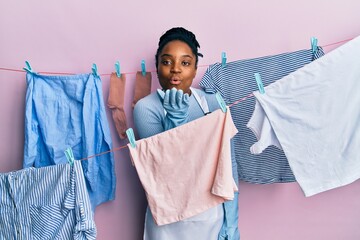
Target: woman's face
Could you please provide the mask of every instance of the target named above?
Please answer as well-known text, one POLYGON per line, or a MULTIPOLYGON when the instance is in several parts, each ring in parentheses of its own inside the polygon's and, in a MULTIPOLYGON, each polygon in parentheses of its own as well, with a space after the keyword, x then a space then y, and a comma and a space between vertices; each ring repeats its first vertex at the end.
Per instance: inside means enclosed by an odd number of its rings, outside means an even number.
POLYGON ((158 68, 157 72, 159 80, 161 86, 164 90, 173 88, 174 86, 177 90, 182 89, 184 93, 190 93, 190 87, 194 78, 196 74, 196 60, 195 56, 192 52, 191 48, 184 42, 177 40, 173 40, 165 45, 159 55, 158 64, 158 68))

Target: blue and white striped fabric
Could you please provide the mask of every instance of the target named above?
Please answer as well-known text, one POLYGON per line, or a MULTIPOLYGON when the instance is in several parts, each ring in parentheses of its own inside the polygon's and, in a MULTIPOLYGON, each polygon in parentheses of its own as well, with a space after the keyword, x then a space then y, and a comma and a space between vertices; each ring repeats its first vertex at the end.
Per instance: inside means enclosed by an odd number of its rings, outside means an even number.
MULTIPOLYGON (((27 83, 25 121, 25 131, 24 160, 23 167, 41 167, 64 163, 68 162, 64 153, 67 148, 71 147, 73 151, 75 159, 82 159, 103 152, 110 150, 112 147, 112 141, 104 104, 103 100, 101 79, 93 74, 82 74, 66 76, 48 76, 31 73, 27 73, 27 83)), ((82 161, 82 165, 93 209, 100 204, 115 198, 115 193, 116 179, 114 165, 113 153, 110 153, 92 158, 86 161, 82 161)))
POLYGON ((53 240, 75 239, 77 240, 96 239, 96 228, 89 198, 86 188, 84 177, 80 161, 75 161, 73 165, 65 164, 40 168, 29 168, 13 172, 5 173, 0 173, 0 239, 53 240))
MULTIPOLYGON (((276 81, 300 68, 325 54, 319 46, 314 53, 310 50, 303 50, 252 59, 242 60, 226 63, 225 67, 218 63, 212 65, 208 68, 199 84, 205 91, 210 93, 219 92, 222 96, 228 105, 233 103, 238 100, 247 96, 258 89, 254 74, 260 73, 264 87, 276 81)), ((252 183, 258 183, 263 184, 270 183, 293 182, 295 178, 283 151, 273 146, 269 147, 262 153, 258 155, 254 155, 250 153, 250 146, 254 144, 257 140, 252 132, 246 126, 253 112, 255 104, 255 97, 250 97, 230 108, 233 120, 239 132, 234 138, 235 150, 235 155, 238 166, 239 179, 252 183)))

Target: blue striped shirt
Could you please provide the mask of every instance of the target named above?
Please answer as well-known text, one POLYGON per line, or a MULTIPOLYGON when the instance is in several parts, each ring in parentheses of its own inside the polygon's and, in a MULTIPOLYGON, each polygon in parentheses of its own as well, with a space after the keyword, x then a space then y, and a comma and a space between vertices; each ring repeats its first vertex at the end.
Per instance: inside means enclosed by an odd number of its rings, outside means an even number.
POLYGON ((17 239, 41 240, 88 239, 96 239, 96 228, 89 198, 86 188, 84 177, 80 161, 75 161, 72 167, 67 164, 38 168, 28 168, 13 172, 5 173, 0 173, 0 239, 14 240, 17 239))
MULTIPOLYGON (((318 47, 314 53, 310 50, 303 50, 275 55, 226 63, 225 68, 219 63, 213 64, 208 68, 200 82, 200 86, 208 93, 220 92, 226 103, 231 104, 240 99, 247 96, 258 89, 257 84, 254 77, 254 73, 260 73, 264 86, 268 85, 324 55, 322 48, 318 47)), ((258 155, 254 155, 250 153, 250 146, 257 141, 253 133, 246 126, 253 112, 255 104, 255 97, 251 97, 237 104, 230 107, 233 120, 239 132, 234 138, 235 149, 235 156, 238 167, 239 179, 252 183, 259 183, 294 182, 295 178, 291 170, 285 155, 283 151, 273 146, 268 147, 264 152, 258 155)))

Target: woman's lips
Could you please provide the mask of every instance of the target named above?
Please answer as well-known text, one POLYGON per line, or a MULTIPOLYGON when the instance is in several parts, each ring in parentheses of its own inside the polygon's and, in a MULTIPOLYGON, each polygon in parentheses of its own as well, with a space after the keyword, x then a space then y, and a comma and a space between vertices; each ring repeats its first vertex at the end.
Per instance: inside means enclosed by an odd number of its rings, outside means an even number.
POLYGON ((169 80, 170 84, 174 85, 178 85, 182 82, 180 80, 176 78, 172 78, 171 80, 170 78, 170 82, 169 80))

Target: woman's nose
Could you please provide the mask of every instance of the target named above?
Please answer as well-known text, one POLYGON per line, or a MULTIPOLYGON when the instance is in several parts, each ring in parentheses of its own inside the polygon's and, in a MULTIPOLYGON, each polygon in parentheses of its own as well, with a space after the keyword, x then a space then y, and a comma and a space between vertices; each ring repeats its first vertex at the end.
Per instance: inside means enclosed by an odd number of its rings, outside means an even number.
POLYGON ((171 71, 175 73, 181 72, 181 63, 177 63, 175 62, 172 66, 171 71))

